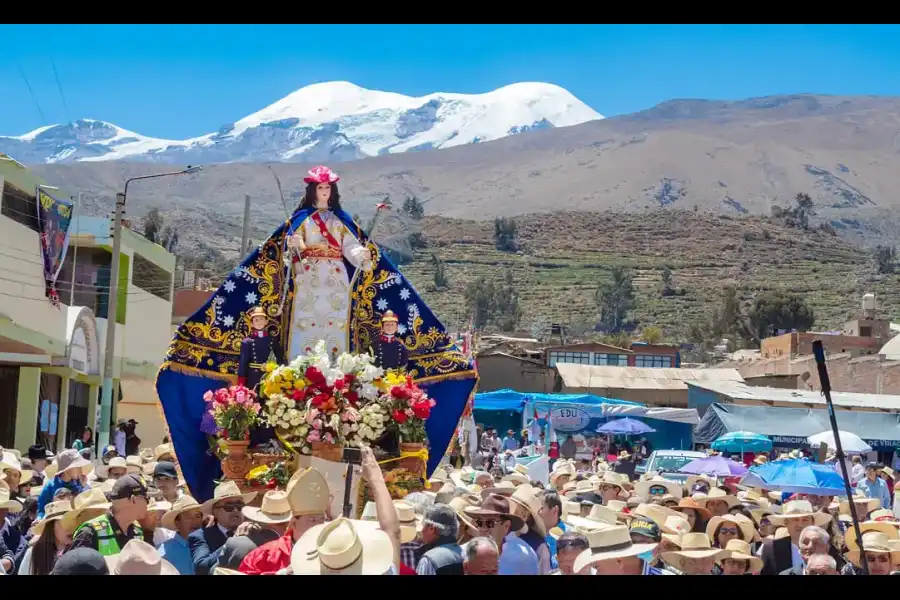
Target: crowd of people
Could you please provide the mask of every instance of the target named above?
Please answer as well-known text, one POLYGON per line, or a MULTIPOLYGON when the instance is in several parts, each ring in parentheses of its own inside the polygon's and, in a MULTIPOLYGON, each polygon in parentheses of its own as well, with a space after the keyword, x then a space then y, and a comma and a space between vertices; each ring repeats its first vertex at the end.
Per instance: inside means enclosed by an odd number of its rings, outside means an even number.
POLYGON ((589 463, 562 458, 555 461, 547 482, 533 480, 520 464, 501 473, 470 467, 440 466, 424 489, 393 500, 372 451, 364 448, 361 472, 374 497, 358 519, 330 514, 334 494, 323 475, 314 469, 299 469, 283 489, 247 492, 230 480, 219 482, 212 498, 201 504, 185 492, 171 445, 165 444, 122 457, 114 446, 105 447, 97 464, 85 457, 85 450, 68 449, 55 456, 35 445, 24 454, 3 449, 0 464, 0 571, 7 575, 82 574, 247 575, 374 574, 399 575, 779 575, 861 574, 886 575, 900 569, 900 523, 888 506, 894 473, 886 466, 868 464, 852 498, 860 519, 861 541, 851 526, 848 500, 829 496, 789 494, 739 486, 707 476, 690 476, 683 485, 650 472, 638 478, 617 472, 602 459, 589 463))

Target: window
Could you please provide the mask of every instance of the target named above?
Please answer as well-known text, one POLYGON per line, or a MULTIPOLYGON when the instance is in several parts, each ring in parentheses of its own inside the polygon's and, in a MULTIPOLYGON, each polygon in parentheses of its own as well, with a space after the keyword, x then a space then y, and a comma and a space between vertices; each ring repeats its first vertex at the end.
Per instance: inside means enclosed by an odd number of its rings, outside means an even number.
POLYGON ((558 363, 570 363, 590 365, 590 352, 563 352, 551 351, 549 355, 549 366, 554 366, 558 363))
POLYGON ((864 327, 860 327, 860 337, 872 337, 872 327, 870 326, 862 326, 864 327))
POLYGON ((39 232, 39 226, 37 214, 37 204, 35 196, 31 195, 4 181, 2 192, 2 206, 0 206, 0 214, 1 214, 25 226, 34 231, 39 232))
POLYGON ((635 367, 658 368, 672 368, 672 357, 668 356, 640 355, 635 357, 635 367))
POLYGON ((593 364, 601 366, 627 366, 627 355, 621 354, 594 353, 593 358, 593 364))
POLYGON ((133 285, 155 296, 167 301, 171 299, 170 292, 172 281, 172 274, 148 260, 139 254, 134 253, 134 270, 132 278, 133 285))

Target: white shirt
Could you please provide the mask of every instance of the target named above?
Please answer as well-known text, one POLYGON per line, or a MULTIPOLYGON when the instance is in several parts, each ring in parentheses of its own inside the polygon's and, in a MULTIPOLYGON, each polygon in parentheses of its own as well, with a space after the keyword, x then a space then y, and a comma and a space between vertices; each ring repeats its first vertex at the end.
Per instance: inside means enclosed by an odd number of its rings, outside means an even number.
POLYGON ((29 545, 23 557, 17 572, 18 575, 32 575, 31 570, 32 557, 33 549, 33 545, 29 545))

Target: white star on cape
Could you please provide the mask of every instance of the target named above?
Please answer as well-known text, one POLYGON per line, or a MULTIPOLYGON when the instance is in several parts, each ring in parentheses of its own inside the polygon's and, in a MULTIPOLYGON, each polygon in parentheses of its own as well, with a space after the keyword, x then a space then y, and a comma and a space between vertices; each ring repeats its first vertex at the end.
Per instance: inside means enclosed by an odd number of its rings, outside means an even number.
POLYGON ((257 302, 257 298, 258 298, 255 292, 248 292, 245 297, 246 302, 249 304, 253 304, 257 302))
POLYGON ((403 324, 398 324, 397 331, 400 335, 404 335, 407 331, 407 327, 403 324))
POLYGON ((223 287, 226 292, 229 293, 233 292, 236 288, 236 286, 235 282, 231 280, 227 280, 224 285, 223 287))
POLYGON ((410 296, 410 292, 407 288, 403 288, 399 293, 399 297, 403 300, 408 300, 410 296))
POLYGON ((223 325, 227 327, 231 327, 234 323, 234 317, 230 315, 226 315, 223 319, 223 325))
POLYGON ((383 298, 381 298, 376 302, 376 306, 378 310, 383 311, 387 309, 388 305, 387 301, 383 298))

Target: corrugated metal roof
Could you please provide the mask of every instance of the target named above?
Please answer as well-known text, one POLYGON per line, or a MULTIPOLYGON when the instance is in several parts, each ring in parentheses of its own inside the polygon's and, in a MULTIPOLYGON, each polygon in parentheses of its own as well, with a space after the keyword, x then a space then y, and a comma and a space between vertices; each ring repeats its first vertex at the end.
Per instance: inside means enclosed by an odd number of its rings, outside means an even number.
MULTIPOLYGON (((746 401, 772 404, 795 405, 808 405, 825 406, 825 399, 820 391, 796 390, 779 388, 750 386, 740 381, 697 381, 690 384, 721 394, 737 402, 746 401)), ((835 406, 847 409, 861 409, 900 412, 900 396, 896 395, 853 393, 855 392, 832 392, 832 400, 835 406)))
POLYGON ((557 363, 556 368, 562 379, 565 386, 569 388, 609 388, 659 390, 687 390, 686 381, 744 381, 737 369, 696 369, 596 366, 567 363, 557 363))

